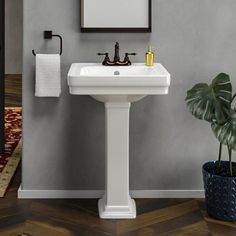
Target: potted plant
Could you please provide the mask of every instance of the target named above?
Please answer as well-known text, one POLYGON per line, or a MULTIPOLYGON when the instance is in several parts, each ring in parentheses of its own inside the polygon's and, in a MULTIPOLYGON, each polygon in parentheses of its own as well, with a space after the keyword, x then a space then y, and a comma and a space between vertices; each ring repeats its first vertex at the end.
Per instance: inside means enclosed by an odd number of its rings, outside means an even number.
POLYGON ((211 161, 204 164, 202 168, 205 192, 206 205, 208 214, 213 217, 221 220, 234 221, 236 220, 236 163, 232 161, 232 151, 236 149, 236 108, 233 107, 233 102, 236 96, 236 94, 232 95, 232 87, 229 75, 221 73, 214 79, 210 85, 203 83, 196 84, 192 89, 187 92, 186 102, 189 110, 193 116, 201 120, 204 120, 210 123, 212 130, 219 142, 219 150, 218 161, 211 161), (226 145, 229 161, 222 161, 221 157, 222 155, 222 148, 226 145))

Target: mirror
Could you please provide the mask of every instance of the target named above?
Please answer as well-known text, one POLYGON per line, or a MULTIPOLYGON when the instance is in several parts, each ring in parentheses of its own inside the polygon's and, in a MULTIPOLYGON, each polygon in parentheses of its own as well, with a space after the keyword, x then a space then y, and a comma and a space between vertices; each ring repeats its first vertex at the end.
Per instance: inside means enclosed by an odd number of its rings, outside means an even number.
POLYGON ((81 0, 81 32, 151 32, 151 0, 81 0))

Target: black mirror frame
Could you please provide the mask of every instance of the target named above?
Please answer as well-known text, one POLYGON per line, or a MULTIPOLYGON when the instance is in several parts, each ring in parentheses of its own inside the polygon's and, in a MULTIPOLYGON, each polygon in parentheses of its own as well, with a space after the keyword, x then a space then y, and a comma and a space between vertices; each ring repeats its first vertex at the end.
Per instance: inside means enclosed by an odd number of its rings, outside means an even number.
POLYGON ((90 28, 82 27, 81 25, 82 19, 81 19, 83 14, 82 13, 82 1, 80 1, 80 9, 81 15, 80 20, 81 20, 80 24, 80 28, 82 33, 151 33, 152 31, 152 0, 148 0, 148 5, 149 3, 148 9, 149 19, 149 23, 148 27, 142 28, 90 28))

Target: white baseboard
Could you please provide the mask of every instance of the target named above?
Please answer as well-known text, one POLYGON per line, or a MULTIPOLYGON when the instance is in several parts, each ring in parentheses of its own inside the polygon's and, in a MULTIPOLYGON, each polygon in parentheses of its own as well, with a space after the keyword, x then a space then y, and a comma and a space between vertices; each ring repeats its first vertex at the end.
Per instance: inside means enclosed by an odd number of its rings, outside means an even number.
POLYGON ((134 190, 129 192, 133 198, 204 198, 204 190, 134 190))
MULTIPOLYGON (((21 199, 65 199, 86 198, 90 199, 95 198, 101 198, 104 192, 103 190, 23 190, 20 185, 20 187, 18 190, 18 198, 21 199)), ((136 198, 204 198, 204 191, 202 190, 132 190, 131 192, 130 190, 131 197, 136 198)))

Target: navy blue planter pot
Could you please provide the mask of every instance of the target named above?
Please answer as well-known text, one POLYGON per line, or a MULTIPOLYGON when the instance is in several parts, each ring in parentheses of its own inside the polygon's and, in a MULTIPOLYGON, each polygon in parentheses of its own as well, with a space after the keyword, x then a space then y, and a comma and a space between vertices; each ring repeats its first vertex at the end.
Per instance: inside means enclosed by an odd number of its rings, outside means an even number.
MULTIPOLYGON (((216 174, 215 172, 218 162, 209 162, 204 164, 202 169, 203 173, 204 186, 205 190, 205 195, 207 211, 210 216, 220 220, 231 221, 236 221, 236 177, 223 177, 216 174)), ((222 167, 228 168, 230 162, 222 161, 221 163, 222 167)), ((236 166, 236 163, 233 163, 233 166, 236 166)))

